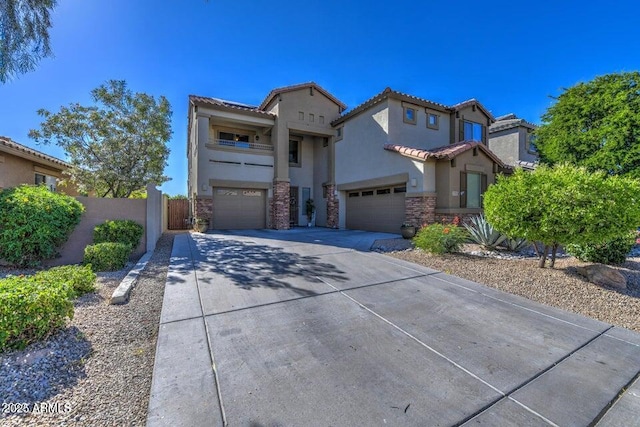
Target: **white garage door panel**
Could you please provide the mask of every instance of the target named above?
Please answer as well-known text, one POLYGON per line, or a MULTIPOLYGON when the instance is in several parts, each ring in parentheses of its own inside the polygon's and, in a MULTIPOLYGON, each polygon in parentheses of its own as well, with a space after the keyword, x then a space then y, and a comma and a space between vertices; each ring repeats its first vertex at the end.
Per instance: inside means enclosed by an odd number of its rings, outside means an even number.
POLYGON ((346 224, 347 228, 371 231, 378 231, 398 234, 401 226, 405 218, 405 190, 404 186, 396 186, 394 187, 384 187, 373 189, 356 190, 347 192, 346 213, 346 224))
POLYGON ((260 189, 214 188, 212 229, 256 229, 265 228, 265 191, 260 189))

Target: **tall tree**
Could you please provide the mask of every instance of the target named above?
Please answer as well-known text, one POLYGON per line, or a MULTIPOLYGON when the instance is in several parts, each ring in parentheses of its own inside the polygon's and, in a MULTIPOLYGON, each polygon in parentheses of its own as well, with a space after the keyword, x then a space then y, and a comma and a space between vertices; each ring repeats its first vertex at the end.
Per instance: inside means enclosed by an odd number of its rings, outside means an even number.
POLYGON ((541 242, 544 248, 536 250, 540 255, 540 267, 544 267, 549 249, 552 249, 551 267, 554 266, 556 252, 559 245, 600 243, 610 241, 627 235, 640 224, 640 182, 629 177, 609 176, 602 172, 588 172, 585 168, 565 164, 552 167, 541 166, 531 173, 518 168, 512 176, 502 176, 484 193, 484 207, 487 220, 498 230, 510 236, 525 238, 531 242, 541 242))
POLYGON ((640 72, 627 72, 600 76, 587 83, 580 83, 564 91, 542 117, 543 124, 535 131, 537 147, 540 153, 542 162, 549 164, 563 163, 567 162, 587 168, 592 171, 603 170, 612 175, 625 175, 640 179, 640 72))
POLYGON ((30 136, 38 142, 49 143, 54 142, 65 150, 73 167, 68 173, 72 181, 84 192, 92 192, 101 197, 127 197, 151 183, 159 185, 171 179, 163 174, 169 154, 167 143, 171 136, 171 108, 166 98, 161 95, 157 101, 153 96, 142 93, 133 93, 128 89, 125 81, 111 80, 90 92, 96 105, 86 107, 76 103, 62 108, 55 114, 43 109, 37 111, 44 119, 40 129, 30 131, 30 136))
POLYGON ((49 41, 49 30, 51 26, 50 15, 58 0, 1 0, 0 5, 0 83, 6 83, 11 77, 34 70, 39 60, 52 54, 49 41))

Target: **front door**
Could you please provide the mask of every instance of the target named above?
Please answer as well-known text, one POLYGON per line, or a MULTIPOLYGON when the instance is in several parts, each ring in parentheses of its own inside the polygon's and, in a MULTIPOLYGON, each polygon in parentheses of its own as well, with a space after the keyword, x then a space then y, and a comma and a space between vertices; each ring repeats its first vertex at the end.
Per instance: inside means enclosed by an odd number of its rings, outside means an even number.
POLYGON ((290 187, 290 227, 298 226, 299 206, 298 187, 290 187))

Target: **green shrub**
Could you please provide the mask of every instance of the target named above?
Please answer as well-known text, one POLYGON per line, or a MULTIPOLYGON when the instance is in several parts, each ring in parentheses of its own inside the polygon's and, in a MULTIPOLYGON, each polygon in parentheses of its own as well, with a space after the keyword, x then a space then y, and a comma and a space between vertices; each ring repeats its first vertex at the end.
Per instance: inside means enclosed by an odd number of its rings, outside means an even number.
POLYGON ((103 224, 97 225, 94 229, 93 237, 94 243, 103 243, 107 242, 116 243, 122 243, 130 246, 131 250, 135 250, 139 243, 144 231, 143 227, 134 221, 130 220, 106 220, 103 224))
POLYGON ((45 271, 38 272, 34 277, 35 280, 45 285, 66 283, 70 286, 70 298, 76 298, 86 293, 95 291, 96 276, 90 266, 69 265, 65 266, 55 267, 45 271))
POLYGON ((607 264, 621 264, 625 262, 627 256, 635 244, 635 234, 630 234, 599 244, 582 244, 584 245, 574 244, 566 245, 567 252, 582 261, 589 262, 593 262, 607 264))
POLYGON ((483 214, 470 218, 470 223, 463 224, 469 233, 470 239, 478 244, 487 249, 495 250, 497 246, 504 242, 507 237, 498 231, 494 229, 492 225, 487 221, 483 214))
POLYGON ((53 258, 56 254, 59 247, 64 243, 79 221, 84 209, 83 205, 72 197, 49 191, 45 186, 33 186, 24 185, 0 191, 0 258, 5 260, 12 264, 24 267, 37 265, 43 260, 53 258))
POLYGON ((464 228, 451 224, 439 224, 437 223, 421 228, 413 239, 415 246, 419 248, 435 254, 449 253, 459 251, 461 246, 469 237, 464 228))
POLYGON ((93 271, 113 271, 122 269, 126 263, 131 250, 130 245, 121 243, 106 242, 104 243, 99 243, 85 247, 83 264, 88 265, 90 264, 93 271))
POLYGON ((21 349, 30 343, 44 338, 56 329, 65 325, 67 319, 73 319, 73 304, 69 298, 70 286, 63 282, 53 282, 48 285, 36 280, 32 277, 11 277, 0 279, 0 352, 9 349, 21 349))

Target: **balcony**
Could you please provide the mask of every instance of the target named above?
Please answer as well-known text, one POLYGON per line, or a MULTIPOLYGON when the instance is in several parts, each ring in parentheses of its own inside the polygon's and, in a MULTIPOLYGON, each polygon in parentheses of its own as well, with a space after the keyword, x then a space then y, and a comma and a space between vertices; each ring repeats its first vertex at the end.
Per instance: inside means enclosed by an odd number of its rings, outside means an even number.
POLYGON ((207 144, 210 148, 221 147, 236 148, 234 149, 249 150, 273 151, 273 146, 269 144, 252 143, 248 142, 230 140, 220 139, 209 139, 209 144, 207 144))

